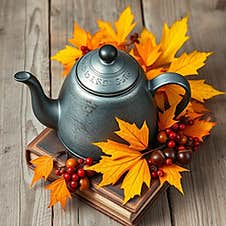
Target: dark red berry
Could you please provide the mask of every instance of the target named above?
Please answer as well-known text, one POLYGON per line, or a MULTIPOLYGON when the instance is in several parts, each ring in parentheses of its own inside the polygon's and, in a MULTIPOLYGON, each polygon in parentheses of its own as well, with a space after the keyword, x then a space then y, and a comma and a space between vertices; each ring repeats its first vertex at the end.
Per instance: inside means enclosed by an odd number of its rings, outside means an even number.
POLYGON ((153 178, 157 178, 158 176, 157 171, 153 171, 152 173, 151 171, 151 177, 153 178))
POLYGON ((188 122, 188 126, 189 124, 190 126, 194 124, 194 120, 190 119, 188 122))
POLYGON ((175 145, 175 141, 171 140, 167 143, 167 147, 170 148, 174 148, 176 144, 175 145))
POLYGON ((198 147, 200 144, 200 142, 196 141, 197 142, 193 142, 193 146, 196 147, 198 147))
POLYGON ((58 168, 55 170, 55 174, 58 176, 59 176, 63 175, 61 174, 61 170, 62 169, 58 168))
POLYGON ((180 151, 185 150, 185 147, 183 145, 179 145, 181 146, 178 146, 177 150, 180 151))
POLYGON ((190 150, 186 150, 188 149, 180 151, 177 153, 177 162, 181 164, 185 165, 191 162, 192 156, 192 151, 190 150))
POLYGON ((176 123, 171 127, 173 130, 177 130, 179 127, 178 123, 176 123))
POLYGON ((151 159, 149 157, 148 162, 149 165, 153 164, 151 159))
POLYGON ((93 163, 93 159, 90 157, 89 157, 85 159, 85 164, 89 166, 91 166, 93 163))
POLYGON ((78 183, 75 181, 70 181, 70 187, 73 188, 77 188, 78 187, 78 183))
POLYGON ((81 51, 84 51, 88 48, 86 46, 82 46, 80 47, 81 51))
POLYGON ((169 136, 169 139, 174 140, 176 137, 177 136, 175 132, 171 131, 168 136, 169 136))
POLYGON ((168 128, 165 130, 167 135, 169 135, 169 134, 171 131, 172 130, 168 128))
POLYGON ((176 141, 177 139, 178 143, 181 137, 181 135, 177 134, 176 137, 176 141))
POLYGON ((157 136, 157 139, 159 143, 165 143, 167 139, 167 135, 165 131, 160 131, 157 136))
POLYGON ((172 165, 173 162, 171 158, 167 158, 166 161, 166 165, 169 165, 167 166, 172 165))
POLYGON ((61 175, 65 173, 66 171, 66 169, 64 167, 60 169, 60 171, 61 175))
POLYGON ((159 177, 163 177, 164 175, 164 174, 163 170, 159 170, 158 169, 157 174, 159 177))
POLYGON ((80 159, 77 160, 79 164, 83 164, 84 160, 80 158, 80 159))
POLYGON ((68 167, 67 169, 67 173, 72 174, 74 173, 74 168, 72 167, 68 167))
POLYGON ((81 168, 79 170, 78 168, 77 175, 82 178, 85 177, 85 170, 81 168))
POLYGON ((193 142, 200 142, 199 138, 198 137, 194 137, 193 140, 193 142))
POLYGON ((152 163, 153 164, 158 167, 162 166, 164 162, 165 158, 165 157, 161 151, 159 150, 155 151, 154 150, 151 154, 150 159, 152 163))
POLYGON ((149 167, 151 172, 157 172, 158 168, 158 167, 154 165, 150 165, 149 167))
POLYGON ((72 174, 71 179, 74 181, 78 181, 79 178, 77 174, 73 173, 75 174, 72 174))
POLYGON ((189 136, 188 139, 188 141, 193 141, 193 137, 189 136))
POLYGON ((185 123, 184 125, 183 123, 179 125, 179 130, 184 130, 186 126, 185 127, 185 123))
POLYGON ((196 146, 191 149, 195 152, 198 151, 199 147, 197 146, 196 146))
POLYGON ((166 148, 163 150, 163 154, 164 154, 166 158, 169 158, 173 160, 175 159, 176 155, 174 150, 170 148, 166 148))
POLYGON ((69 173, 64 173, 63 176, 66 181, 69 181, 71 177, 69 173))

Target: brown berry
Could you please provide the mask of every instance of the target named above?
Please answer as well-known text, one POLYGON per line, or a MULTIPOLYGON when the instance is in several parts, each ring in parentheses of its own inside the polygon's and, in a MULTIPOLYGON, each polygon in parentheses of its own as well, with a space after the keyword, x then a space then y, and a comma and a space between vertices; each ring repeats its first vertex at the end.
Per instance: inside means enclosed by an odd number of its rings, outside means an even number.
POLYGON ((74 158, 69 158, 66 162, 65 164, 67 168, 72 167, 74 168, 78 166, 78 163, 76 159, 74 158))
POLYGON ((177 162, 181 164, 185 165, 191 162, 192 156, 192 152, 189 148, 189 150, 185 149, 186 150, 182 150, 177 153, 177 162))
POLYGON ((169 158, 173 160, 175 159, 176 155, 174 150, 170 148, 165 148, 163 151, 164 154, 166 158, 169 158))
POLYGON ((165 131, 162 131, 158 133, 157 138, 158 142, 161 143, 165 143, 167 140, 167 135, 165 131))
POLYGON ((194 120, 190 119, 188 122, 188 126, 189 124, 190 126, 194 124, 194 120))
POLYGON ((151 172, 157 172, 158 168, 158 167, 154 165, 150 165, 149 167, 151 172))
POLYGON ((179 140, 179 143, 182 144, 186 144, 188 139, 187 138, 185 135, 182 135, 179 140))
POLYGON ((84 190, 88 189, 90 185, 89 180, 87 177, 83 177, 85 178, 82 178, 79 180, 80 188, 81 191, 84 190))
POLYGON ((162 166, 164 162, 165 158, 165 157, 161 151, 159 150, 155 150, 157 151, 153 151, 150 157, 152 164, 158 167, 162 166))

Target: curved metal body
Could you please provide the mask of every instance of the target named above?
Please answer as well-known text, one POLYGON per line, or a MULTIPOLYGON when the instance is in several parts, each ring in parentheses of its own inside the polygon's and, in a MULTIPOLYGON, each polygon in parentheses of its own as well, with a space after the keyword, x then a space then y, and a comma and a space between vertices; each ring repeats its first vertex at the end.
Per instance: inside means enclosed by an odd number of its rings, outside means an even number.
MULTIPOLYGON (((15 79, 28 85, 31 90, 33 110, 36 116, 44 125, 56 129, 59 138, 71 153, 76 156, 84 158, 88 156, 98 160, 102 154, 100 149, 92 143, 113 139, 117 141, 125 142, 113 132, 119 129, 115 119, 117 117, 131 123, 135 123, 139 128, 146 120, 150 131, 150 145, 153 146, 152 142, 157 130, 157 108, 152 97, 156 90, 160 87, 167 84, 177 84, 183 87, 186 92, 184 98, 178 106, 177 110, 177 114, 181 112, 186 106, 190 97, 190 88, 188 82, 181 76, 177 74, 167 73, 161 75, 150 81, 147 81, 142 69, 134 59, 126 54, 121 52, 118 53, 109 46, 111 52, 108 56, 109 49, 105 48, 103 52, 98 54, 104 59, 100 60, 95 58, 86 60, 87 56, 83 57, 72 69, 70 73, 66 78, 60 92, 58 100, 52 100, 46 97, 37 79, 28 72, 20 72, 15 75, 15 79), (104 83, 101 79, 104 78, 108 83, 104 83), (79 62, 83 59, 83 65, 79 62), (115 62, 116 66, 112 66, 115 62), (126 74, 126 78, 122 76, 126 74)), ((91 57, 96 54, 91 52, 91 57)))

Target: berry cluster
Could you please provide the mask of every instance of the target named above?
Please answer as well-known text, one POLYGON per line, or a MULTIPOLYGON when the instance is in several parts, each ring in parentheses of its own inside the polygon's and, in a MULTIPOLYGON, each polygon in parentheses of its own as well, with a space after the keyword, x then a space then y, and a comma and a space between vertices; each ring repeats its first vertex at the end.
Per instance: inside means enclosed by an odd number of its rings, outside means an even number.
POLYGON ((86 53, 90 52, 90 49, 86 46, 81 46, 80 48, 81 50, 83 55, 88 54, 86 53))
POLYGON ((164 172, 159 168, 164 165, 170 165, 175 162, 184 165, 190 163, 192 156, 192 151, 197 151, 200 145, 200 141, 199 138, 195 137, 186 136, 184 133, 186 126, 195 124, 193 120, 185 117, 181 117, 178 123, 176 123, 169 128, 159 132, 157 135, 157 140, 160 144, 164 144, 165 148, 162 150, 154 150, 151 154, 148 160, 151 172, 152 177, 155 178, 163 176, 164 172))
POLYGON ((95 175, 95 171, 90 170, 86 170, 85 171, 84 166, 91 166, 93 163, 93 159, 89 157, 85 159, 86 160, 80 159, 70 158, 66 161, 65 166, 57 168, 55 172, 56 175, 59 176, 63 176, 67 184, 67 186, 70 191, 71 192, 75 192, 78 187, 80 190, 84 190, 88 189, 90 184, 89 182, 89 178, 95 175))
POLYGON ((130 35, 130 38, 131 44, 134 43, 139 43, 138 37, 139 37, 138 33, 133 33, 135 34, 130 35))

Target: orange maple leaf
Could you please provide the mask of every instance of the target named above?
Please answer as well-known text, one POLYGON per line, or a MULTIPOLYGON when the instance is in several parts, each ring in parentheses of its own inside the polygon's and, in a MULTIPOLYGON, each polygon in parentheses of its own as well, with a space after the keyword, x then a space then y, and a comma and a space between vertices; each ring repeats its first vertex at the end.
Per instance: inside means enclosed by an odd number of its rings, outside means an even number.
POLYGON ((33 184, 37 181, 43 177, 44 177, 46 181, 51 172, 53 168, 53 158, 50 156, 42 156, 30 161, 34 166, 35 164, 34 175, 30 186, 32 187, 33 184))
POLYGON ((64 178, 59 178, 50 184, 46 186, 46 189, 51 191, 50 203, 48 207, 50 208, 58 202, 60 202, 62 207, 65 208, 67 198, 71 198, 71 195, 68 189, 65 181, 64 178))
POLYGON ((188 171, 190 170, 181 167, 175 164, 171 164, 173 165, 165 165, 159 169, 163 170, 164 174, 162 177, 159 177, 160 183, 162 185, 166 182, 167 182, 175 187, 183 194, 183 188, 182 190, 181 180, 182 176, 181 176, 180 172, 188 171))
POLYGON ((140 151, 146 149, 148 144, 149 131, 145 121, 141 129, 138 129, 135 124, 130 124, 121 120, 117 118, 120 129, 121 130, 116 132, 119 136, 127 141, 130 145, 123 144, 110 140, 106 142, 93 143, 97 146, 106 154, 110 156, 103 156, 99 163, 98 163, 88 168, 90 169, 103 174, 103 178, 99 185, 103 186, 111 184, 115 184, 121 177, 123 175, 128 172, 124 178, 121 187, 124 191, 124 204, 130 199, 136 195, 140 194, 143 183, 150 187, 150 183, 151 177, 148 164, 146 159, 145 159, 140 151))
POLYGON ((203 137, 209 135, 211 130, 216 124, 216 122, 212 122, 204 120, 196 119, 194 120, 194 124, 190 126, 189 125, 185 127, 184 134, 188 136, 197 137, 202 141, 203 141, 203 137))

